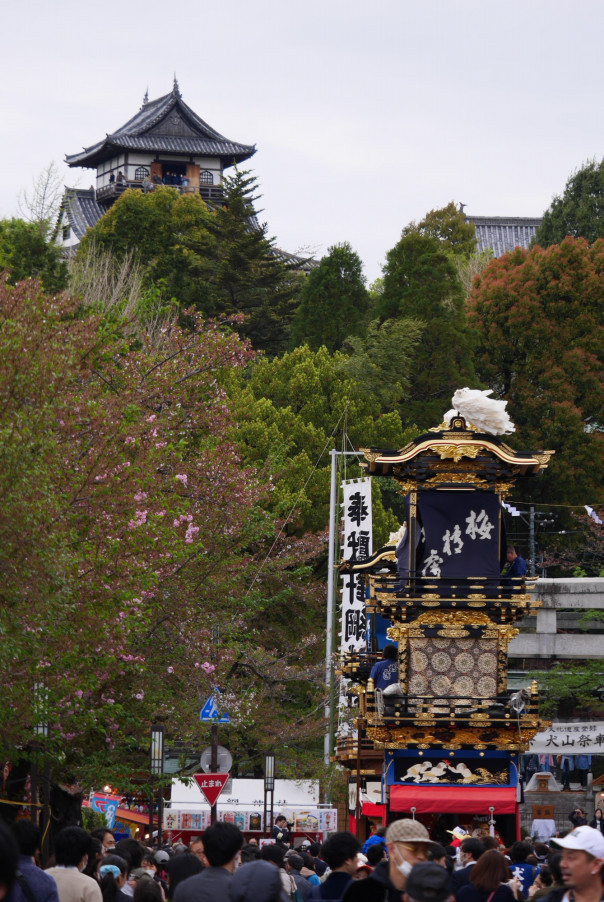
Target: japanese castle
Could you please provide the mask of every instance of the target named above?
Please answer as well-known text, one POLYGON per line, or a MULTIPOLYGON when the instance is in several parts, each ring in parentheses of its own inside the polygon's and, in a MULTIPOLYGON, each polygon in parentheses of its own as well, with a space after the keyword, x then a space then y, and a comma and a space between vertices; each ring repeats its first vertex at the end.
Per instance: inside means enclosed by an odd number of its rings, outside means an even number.
POLYGON ((66 163, 73 168, 96 169, 96 184, 87 189, 66 189, 56 233, 58 242, 69 252, 74 252, 86 231, 98 221, 121 194, 129 188, 150 191, 157 185, 168 184, 185 193, 199 193, 205 201, 214 205, 222 203, 222 182, 224 169, 244 162, 256 152, 256 146, 237 142, 225 137, 206 123, 183 101, 178 83, 175 78, 172 92, 154 100, 149 100, 147 93, 139 111, 121 127, 80 152, 66 156, 66 163))

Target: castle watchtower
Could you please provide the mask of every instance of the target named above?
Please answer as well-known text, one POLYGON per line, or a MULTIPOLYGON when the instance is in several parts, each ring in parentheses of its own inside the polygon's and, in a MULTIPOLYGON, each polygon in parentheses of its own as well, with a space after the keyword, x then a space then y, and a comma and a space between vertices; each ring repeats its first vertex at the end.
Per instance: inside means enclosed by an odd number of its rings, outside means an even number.
POLYGON ((235 142, 223 136, 205 122, 183 101, 176 79, 173 90, 168 94, 150 102, 146 95, 142 107, 128 122, 93 145, 65 158, 69 167, 96 168, 96 200, 104 207, 110 206, 127 187, 142 188, 159 184, 169 184, 199 193, 208 201, 220 202, 223 170, 231 165, 245 161, 255 153, 255 147, 235 142))

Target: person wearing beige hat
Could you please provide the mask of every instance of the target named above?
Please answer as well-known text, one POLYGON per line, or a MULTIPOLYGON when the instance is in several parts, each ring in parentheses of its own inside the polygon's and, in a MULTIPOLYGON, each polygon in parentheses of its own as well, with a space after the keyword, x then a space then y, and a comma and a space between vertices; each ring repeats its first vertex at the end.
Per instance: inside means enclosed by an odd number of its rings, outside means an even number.
POLYGON ((427 829, 421 822, 409 819, 400 819, 390 824, 386 833, 386 843, 389 859, 378 864, 371 875, 365 880, 350 884, 342 898, 342 902, 402 902, 407 880, 414 865, 427 861, 428 848, 437 844, 430 839, 427 829))

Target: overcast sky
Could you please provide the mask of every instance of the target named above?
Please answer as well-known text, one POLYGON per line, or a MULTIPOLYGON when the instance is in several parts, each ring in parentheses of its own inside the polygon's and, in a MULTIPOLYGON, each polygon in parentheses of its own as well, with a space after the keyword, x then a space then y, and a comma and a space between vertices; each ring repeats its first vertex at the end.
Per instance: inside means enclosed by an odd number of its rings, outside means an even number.
MULTIPOLYGON (((380 275, 385 256, 407 223, 452 200, 465 203, 467 214, 540 216, 577 165, 604 154, 604 118, 602 114, 604 3, 600 0, 440 0, 231 0, 225 3, 185 0, 179 3, 60 0, 24 0, 4 6, 0 85, 4 139, 0 146, 0 217, 15 215, 18 193, 47 165, 92 144, 120 126, 139 109, 147 86, 151 100, 171 91, 175 71, 186 103, 224 136, 258 147, 249 164, 260 181, 264 219, 281 247, 292 252, 304 248, 320 256, 333 244, 348 240, 362 258, 369 281, 380 275)), ((65 170, 67 184, 88 187, 94 179, 90 170, 65 170)))

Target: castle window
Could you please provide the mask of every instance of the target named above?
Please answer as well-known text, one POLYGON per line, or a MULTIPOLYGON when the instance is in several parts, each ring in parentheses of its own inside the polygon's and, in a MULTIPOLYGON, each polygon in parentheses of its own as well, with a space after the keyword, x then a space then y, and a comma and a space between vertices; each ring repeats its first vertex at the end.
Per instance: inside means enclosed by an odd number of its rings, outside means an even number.
POLYGON ((203 170, 200 175, 200 185, 212 185, 214 180, 213 179, 213 175, 211 171, 207 170, 203 170))
POLYGON ((146 167, 141 166, 136 169, 135 174, 135 181, 142 181, 150 175, 150 170, 146 167))

